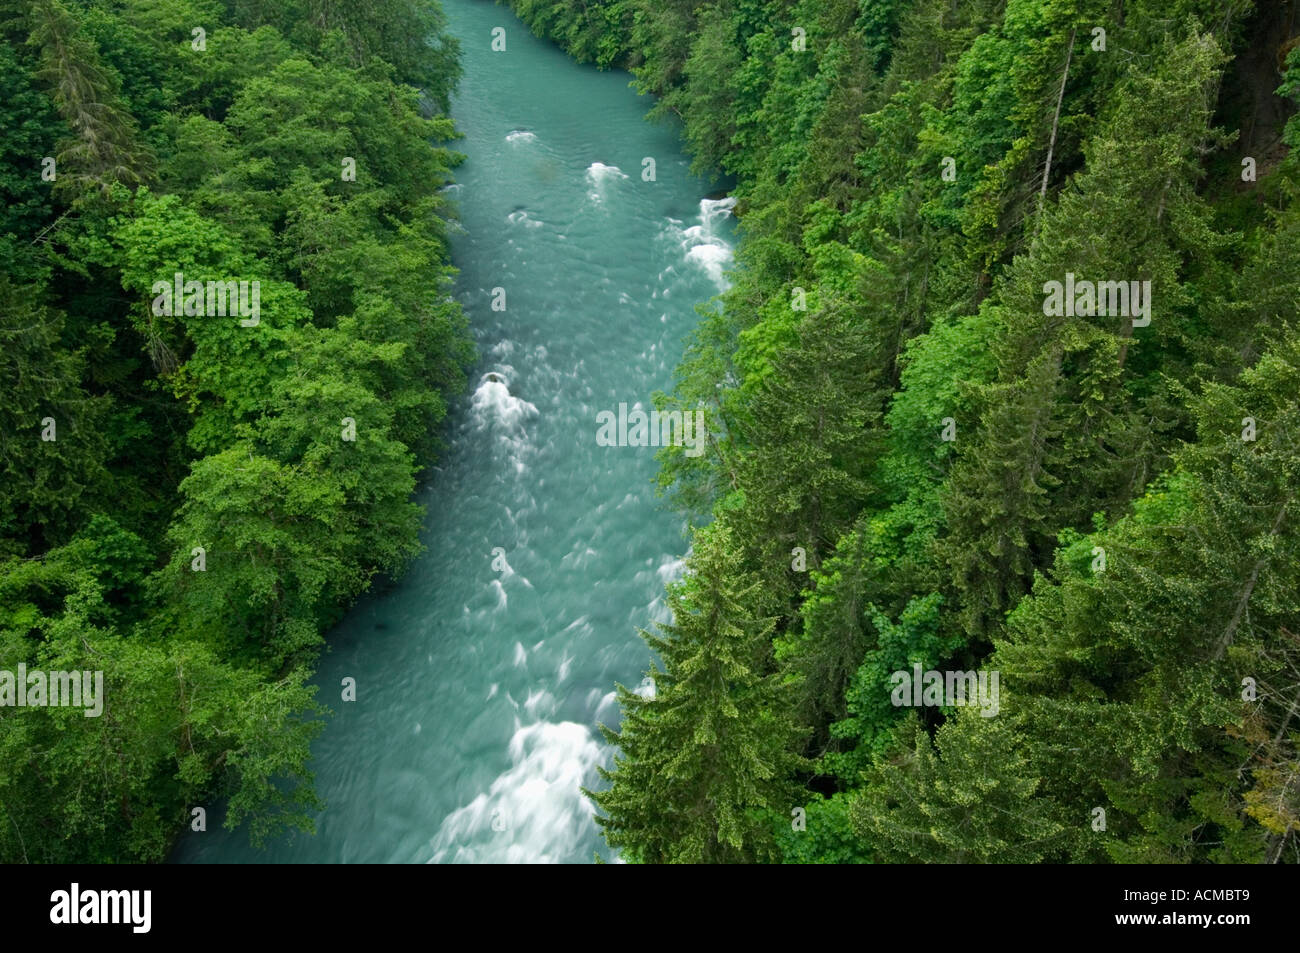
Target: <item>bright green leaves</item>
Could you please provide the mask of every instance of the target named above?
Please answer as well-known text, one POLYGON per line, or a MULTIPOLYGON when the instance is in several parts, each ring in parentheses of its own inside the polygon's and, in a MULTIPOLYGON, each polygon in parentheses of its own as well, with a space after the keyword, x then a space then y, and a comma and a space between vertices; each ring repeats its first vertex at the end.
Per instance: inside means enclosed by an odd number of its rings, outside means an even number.
POLYGON ((18 112, 1 118, 0 192, 11 199, 0 237, 0 390, 0 638, 0 669, 23 662, 104 670, 108 700, 102 719, 58 709, 0 713, 0 859, 60 861, 159 860, 190 819, 189 807, 228 797, 228 825, 246 822, 255 841, 288 827, 309 830, 317 802, 306 767, 316 711, 308 681, 323 628, 381 572, 398 572, 417 550, 421 509, 410 500, 418 467, 432 460, 437 428, 473 354, 463 315, 449 294, 446 185, 457 156, 438 145, 456 136, 444 111, 459 68, 437 4, 401 2, 362 8, 320 0, 225 4, 204 0, 81 5, 42 0, 5 21, 0 85, 18 112))
POLYGON ((251 811, 257 814, 254 834, 268 835, 288 826, 310 829, 308 810, 318 805, 307 784, 308 743, 320 725, 302 717, 316 709, 302 669, 281 680, 266 683, 260 674, 218 661, 210 646, 174 639, 162 630, 132 629, 123 624, 146 552, 143 541, 104 518, 96 518, 89 531, 40 560, 12 560, 0 565, 0 655, 10 671, 21 662, 40 671, 103 672, 98 716, 85 717, 94 706, 4 708, 0 721, 0 811, 7 815, 0 829, 0 857, 10 862, 159 861, 170 847, 171 832, 190 821, 189 805, 205 805, 216 822, 215 801, 208 798, 216 779, 228 778, 231 801, 226 820, 231 826, 251 811), (60 837, 42 834, 53 825, 60 837))
MULTIPOLYGON (((657 111, 680 115, 698 164, 732 173, 743 234, 732 285, 706 314, 663 406, 709 406, 715 442, 698 462, 665 452, 660 480, 697 517, 711 508, 739 552, 722 579, 762 581, 776 661, 795 719, 813 728, 803 752, 835 775, 830 799, 805 798, 802 830, 774 805, 767 817, 788 860, 1124 861, 1272 859, 1294 848, 1294 733, 1287 720, 1296 668, 1291 510, 1292 323, 1296 299, 1294 161, 1261 162, 1261 189, 1244 180, 1219 121, 1260 145, 1270 134, 1249 112, 1277 83, 1226 57, 1263 24, 1249 4, 1225 12, 1202 0, 1126 3, 1122 15, 1095 0, 920 1, 904 5, 827 2, 634 4, 628 54, 641 90, 661 95, 657 111), (889 674, 912 664, 1002 670, 1006 699, 996 719, 950 709, 913 721, 889 703, 889 674), (1044 306, 1049 287, 1067 280, 1137 283, 1151 292, 1142 308, 1065 312, 1044 306), (1253 703, 1240 696, 1247 676, 1270 689, 1253 703)), ((645 796, 659 780, 636 756, 623 765, 615 797, 647 831, 665 819, 645 796)), ((560 8, 540 28, 564 41, 589 13, 560 8)), ((631 751, 649 705, 625 694, 631 751)), ((1295 98, 1295 53, 1280 94, 1295 98)), ((639 860, 667 856, 643 839, 639 860)))

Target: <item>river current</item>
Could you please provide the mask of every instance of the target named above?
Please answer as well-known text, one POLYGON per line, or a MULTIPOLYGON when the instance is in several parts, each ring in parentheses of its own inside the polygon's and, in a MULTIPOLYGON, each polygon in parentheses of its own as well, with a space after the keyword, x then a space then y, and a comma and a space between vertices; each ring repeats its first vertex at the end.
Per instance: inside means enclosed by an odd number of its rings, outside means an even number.
POLYGON ((683 524, 654 494, 655 448, 597 445, 597 413, 650 405, 654 390, 669 390, 685 337, 699 320, 693 306, 722 291, 733 239, 729 200, 707 200, 708 185, 690 173, 675 127, 643 120, 650 103, 628 87, 629 75, 577 65, 551 43, 535 39, 507 8, 478 0, 443 0, 452 32, 462 43, 464 75, 452 112, 466 138, 454 145, 467 156, 452 187, 464 229, 454 238, 455 292, 469 316, 480 354, 467 394, 452 407, 446 427, 447 449, 417 495, 428 510, 422 538, 427 549, 397 582, 375 587, 331 633, 315 679, 321 700, 336 712, 312 750, 317 789, 326 803, 314 836, 295 834, 254 850, 244 832, 220 828, 224 805, 209 812, 209 830, 182 838, 174 859, 189 862, 585 862, 608 854, 580 786, 600 786, 595 768, 614 757, 595 726, 619 722, 614 685, 640 686, 651 656, 636 630, 667 618, 663 586, 682 572, 683 524), (356 679, 356 701, 342 702, 342 680, 356 679), (492 50, 493 30, 504 28, 505 51, 492 50), (646 158, 654 159, 654 182, 643 178, 646 158))

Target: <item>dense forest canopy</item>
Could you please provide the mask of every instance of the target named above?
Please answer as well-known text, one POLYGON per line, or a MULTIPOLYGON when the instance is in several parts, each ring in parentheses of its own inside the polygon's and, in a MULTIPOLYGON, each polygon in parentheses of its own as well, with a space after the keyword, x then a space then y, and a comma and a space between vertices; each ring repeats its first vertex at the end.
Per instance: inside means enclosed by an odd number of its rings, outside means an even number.
POLYGON ((698 168, 733 176, 743 235, 731 289, 707 307, 665 406, 707 406, 715 438, 702 458, 663 450, 661 485, 696 524, 688 577, 671 591, 675 620, 656 637, 655 698, 623 691, 622 754, 596 799, 609 843, 635 861, 1233 862, 1299 860, 1300 538, 1295 496, 1300 468, 1300 206, 1296 205, 1300 47, 1295 3, 1240 0, 626 0, 510 3, 528 24, 586 61, 629 68, 659 113, 678 116, 698 168), (996 704, 974 705, 941 693, 910 702, 901 680, 915 670, 993 688, 996 704))
POLYGON ((78 707, 0 708, 0 861, 159 861, 178 832, 199 821, 192 809, 227 797, 226 824, 247 822, 255 840, 289 827, 309 829, 316 800, 306 763, 322 710, 308 681, 326 627, 380 573, 396 572, 417 552, 422 509, 410 501, 417 474, 435 457, 437 428, 473 354, 463 316, 449 295, 446 186, 458 155, 441 144, 456 137, 446 110, 460 67, 438 5, 418 0, 357 4, 317 0, 3 0, 0 4, 0 342, 0 668, 103 672, 103 712, 90 718, 78 707), (213 315, 212 285, 239 296, 213 315), (185 293, 160 303, 160 288, 174 283, 185 293))
MULTIPOLYGON (((658 484, 693 527, 687 575, 668 589, 673 620, 652 635, 654 692, 620 690, 619 754, 591 795, 608 843, 632 862, 1294 862, 1300 859, 1300 159, 1300 10, 1286 0, 509 0, 524 22, 586 63, 629 69, 656 117, 679 121, 697 170, 732 182, 742 237, 730 288, 701 313, 663 410, 708 410, 707 452, 664 447, 658 484)), ((327 713, 309 682, 325 630, 378 575, 398 573, 416 553, 423 512, 411 495, 474 353, 447 262, 458 50, 437 3, 418 0, 0 0, 0 670, 103 671, 102 709, 0 707, 0 862, 156 861, 216 798, 256 841, 313 824, 309 747, 327 713)))

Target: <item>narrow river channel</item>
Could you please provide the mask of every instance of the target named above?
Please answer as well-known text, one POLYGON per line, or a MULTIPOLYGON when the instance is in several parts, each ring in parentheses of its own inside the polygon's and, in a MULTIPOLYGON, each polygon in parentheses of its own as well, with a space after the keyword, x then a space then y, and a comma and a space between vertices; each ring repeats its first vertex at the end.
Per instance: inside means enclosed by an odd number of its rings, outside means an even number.
POLYGON ((653 391, 668 388, 686 336, 699 319, 693 307, 721 290, 733 233, 728 203, 704 199, 708 186, 690 173, 674 127, 644 121, 650 102, 628 88, 629 75, 577 65, 551 44, 535 39, 506 8, 481 0, 444 0, 452 31, 462 43, 464 76, 453 107, 467 158, 453 187, 465 232, 455 238, 456 294, 467 310, 481 354, 469 391, 451 411, 444 454, 418 495, 428 509, 423 539, 427 549, 403 578, 366 596, 331 634, 319 670, 320 699, 336 712, 312 751, 318 791, 327 803, 313 837, 299 834, 253 850, 243 829, 231 834, 218 826, 225 808, 214 812, 207 832, 187 835, 174 859, 193 862, 584 862, 607 853, 579 787, 598 784, 595 767, 613 759, 595 725, 618 723, 614 684, 639 685, 650 658, 636 630, 666 616, 662 586, 681 572, 683 525, 654 495, 655 448, 597 446, 597 413, 650 405, 653 391), (341 681, 356 678, 356 702, 341 702, 341 681), (495 27, 505 28, 506 51, 491 50, 495 27), (642 179, 645 158, 654 158, 655 182, 642 179))

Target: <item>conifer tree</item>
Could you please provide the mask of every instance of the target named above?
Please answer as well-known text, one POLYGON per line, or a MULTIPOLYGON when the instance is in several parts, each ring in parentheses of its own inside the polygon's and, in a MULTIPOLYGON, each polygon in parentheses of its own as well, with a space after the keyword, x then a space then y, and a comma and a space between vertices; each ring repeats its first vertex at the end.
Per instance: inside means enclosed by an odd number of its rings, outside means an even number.
POLYGON ((911 721, 912 734, 897 755, 878 756, 859 795, 851 801, 850 818, 857 832, 882 860, 909 863, 1037 863, 1049 856, 1062 828, 1050 815, 1048 802, 1035 796, 1038 785, 1023 750, 1017 749, 1007 725, 996 717, 983 719, 976 708, 965 708, 958 720, 965 730, 958 732, 956 722, 944 725, 933 744, 916 719, 911 721))
MULTIPOLYGON (((927 739, 916 740, 915 771, 891 774, 882 759, 866 785, 856 818, 864 836, 896 843, 904 858, 942 857, 949 828, 936 824, 930 837, 916 836, 918 804, 929 818, 959 818, 965 806, 988 798, 988 783, 1002 776, 1009 791, 1033 792, 1019 811, 1058 831, 1042 858, 1086 862, 1253 862, 1293 854, 1296 842, 1294 780, 1295 639, 1288 634, 1300 609, 1300 539, 1294 531, 1300 458, 1300 336, 1288 326, 1237 385, 1212 385, 1194 400, 1200 438, 1176 454, 1177 468, 1144 495, 1131 515, 1089 537, 1065 532, 1053 569, 1016 608, 985 667, 1001 673, 1000 746, 1013 754, 938 783, 940 769, 927 739), (1261 430, 1243 440, 1240 420, 1256 416, 1261 430)), ((965 710, 938 733, 940 758, 967 759, 991 728, 965 710)))
POLYGON ((751 450, 738 466, 738 483, 746 496, 748 520, 735 525, 741 545, 765 567, 761 574, 774 582, 786 575, 794 547, 804 547, 814 566, 832 547, 870 493, 866 475, 878 450, 878 422, 883 401, 879 372, 874 370, 874 343, 855 332, 856 309, 838 298, 808 313, 797 329, 797 344, 781 350, 773 361, 773 370, 750 401, 751 416, 743 435, 751 450))
POLYGON ((31 43, 41 50, 42 69, 38 76, 48 84, 56 108, 71 130, 72 136, 60 144, 57 161, 63 168, 55 183, 61 188, 73 190, 74 194, 93 187, 105 192, 114 181, 132 186, 145 182, 151 176, 152 157, 138 141, 135 119, 119 98, 115 78, 101 65, 95 45, 80 34, 78 21, 59 0, 34 0, 30 7, 31 43))
POLYGON ((603 729, 607 740, 621 749, 612 771, 600 770, 612 787, 590 796, 606 816, 598 817, 608 843, 639 862, 743 862, 772 858, 771 812, 787 817, 797 801, 789 778, 802 762, 793 752, 800 738, 778 677, 768 673, 773 619, 760 613, 765 601, 758 579, 740 567, 732 532, 721 522, 696 532, 687 578, 669 590, 674 622, 662 626, 664 637, 641 633, 664 663, 652 668, 653 690, 644 695, 619 687, 624 720, 620 730, 603 729))
POLYGON ((1182 269, 1183 257, 1221 249, 1223 241, 1210 229, 1206 204, 1195 192, 1200 149, 1214 137, 1208 125, 1214 102, 1206 93, 1215 84, 1223 57, 1211 37, 1196 35, 1166 47, 1155 71, 1131 77, 1088 147, 1089 169, 1057 206, 1047 210, 1028 254, 1016 260, 991 310, 1003 324, 993 344, 999 361, 999 380, 981 391, 982 420, 971 441, 958 441, 960 458, 946 491, 945 510, 951 535, 941 545, 963 599, 967 632, 986 639, 1001 616, 1026 590, 1032 569, 1050 559, 1055 531, 1062 526, 1084 527, 1102 502, 1116 515, 1166 463, 1178 417, 1171 407, 1167 378, 1188 365, 1185 312, 1195 292, 1182 269), (1147 325, 1136 331, 1137 314, 1075 314, 1046 304, 1047 281, 1063 283, 1071 272, 1084 281, 1149 282, 1147 325))

